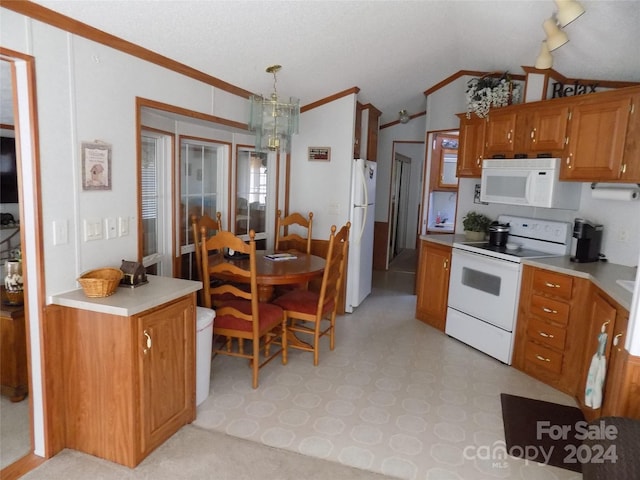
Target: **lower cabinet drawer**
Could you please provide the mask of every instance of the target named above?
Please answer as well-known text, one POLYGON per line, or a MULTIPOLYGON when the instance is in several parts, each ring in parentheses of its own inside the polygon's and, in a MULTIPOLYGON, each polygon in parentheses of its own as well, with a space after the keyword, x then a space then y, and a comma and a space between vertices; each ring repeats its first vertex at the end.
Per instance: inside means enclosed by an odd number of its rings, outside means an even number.
POLYGON ((540 367, 555 373, 561 373, 562 367, 563 355, 550 349, 528 340, 525 349, 525 361, 530 364, 540 367))
POLYGON ((531 299, 530 312, 535 315, 543 317, 558 323, 566 325, 568 323, 570 307, 569 304, 563 302, 538 295, 532 295, 531 299))
POLYGON ((527 323, 527 335, 533 340, 560 350, 564 350, 566 335, 566 329, 560 326, 552 324, 539 318, 531 317, 527 323))

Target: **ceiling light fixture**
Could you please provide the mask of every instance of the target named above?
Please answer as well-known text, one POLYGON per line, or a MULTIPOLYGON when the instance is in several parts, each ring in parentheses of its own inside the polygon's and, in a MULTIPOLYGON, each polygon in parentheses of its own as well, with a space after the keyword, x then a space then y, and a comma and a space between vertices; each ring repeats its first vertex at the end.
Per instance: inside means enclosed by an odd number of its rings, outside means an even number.
POLYGON ((555 0, 558 8, 556 15, 557 20, 560 27, 564 27, 576 19, 584 13, 585 13, 585 10, 580 3, 575 0, 555 0))
POLYGON ((546 41, 542 41, 540 51, 534 65, 536 69, 548 69, 552 67, 553 63, 553 57, 549 50, 548 46, 546 41))
POLYGON ((399 112, 399 122, 403 124, 405 124, 409 122, 410 121, 410 117, 406 109, 404 109, 399 112))
POLYGON ((549 52, 553 51, 563 45, 569 41, 567 34, 559 28, 555 16, 554 16, 544 21, 543 28, 546 34, 546 42, 549 52))
POLYGON ((250 98, 250 111, 249 130, 256 134, 255 147, 258 152, 282 150, 290 153, 291 145, 291 136, 298 133, 300 112, 299 99, 290 96, 288 103, 281 101, 278 96, 276 87, 277 79, 276 75, 282 67, 278 65, 272 65, 266 69, 266 73, 272 73, 274 78, 273 93, 268 97, 253 94, 250 98))

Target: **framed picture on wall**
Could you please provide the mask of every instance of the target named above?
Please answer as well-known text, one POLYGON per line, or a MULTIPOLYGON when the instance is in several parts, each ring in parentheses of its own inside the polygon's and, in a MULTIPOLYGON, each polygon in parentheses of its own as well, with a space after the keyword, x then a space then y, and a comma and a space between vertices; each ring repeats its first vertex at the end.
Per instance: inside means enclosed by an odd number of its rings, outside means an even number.
POLYGON ((308 147, 308 161, 330 161, 331 147, 308 147))
POLYGON ((111 179, 111 154, 112 150, 111 145, 98 141, 93 142, 82 142, 82 182, 83 190, 111 190, 112 186, 111 179))

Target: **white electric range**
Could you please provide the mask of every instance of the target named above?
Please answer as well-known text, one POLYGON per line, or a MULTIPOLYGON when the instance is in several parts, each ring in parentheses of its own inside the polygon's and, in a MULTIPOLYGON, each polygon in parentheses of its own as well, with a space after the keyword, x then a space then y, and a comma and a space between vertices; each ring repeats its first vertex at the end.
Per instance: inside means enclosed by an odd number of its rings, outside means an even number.
POLYGON ((499 215, 498 222, 510 226, 507 246, 493 246, 486 242, 457 242, 453 244, 447 315, 445 333, 507 364, 511 364, 522 268, 521 262, 523 258, 538 258, 568 255, 571 245, 572 223, 504 215, 499 215))

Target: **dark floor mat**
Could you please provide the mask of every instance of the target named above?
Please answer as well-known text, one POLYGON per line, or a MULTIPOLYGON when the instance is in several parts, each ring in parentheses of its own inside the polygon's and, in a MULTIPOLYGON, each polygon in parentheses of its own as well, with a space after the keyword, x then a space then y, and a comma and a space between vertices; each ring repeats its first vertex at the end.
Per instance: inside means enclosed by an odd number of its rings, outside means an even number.
POLYGON ((585 419, 582 413, 578 408, 506 394, 502 393, 501 398, 506 447, 510 455, 541 463, 547 464, 578 472, 582 471, 581 464, 576 458, 576 450, 583 442, 574 437, 579 431, 581 425, 585 425, 585 419))

